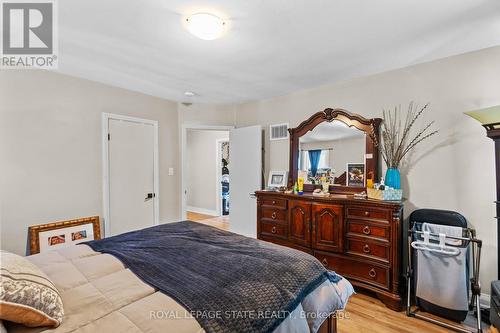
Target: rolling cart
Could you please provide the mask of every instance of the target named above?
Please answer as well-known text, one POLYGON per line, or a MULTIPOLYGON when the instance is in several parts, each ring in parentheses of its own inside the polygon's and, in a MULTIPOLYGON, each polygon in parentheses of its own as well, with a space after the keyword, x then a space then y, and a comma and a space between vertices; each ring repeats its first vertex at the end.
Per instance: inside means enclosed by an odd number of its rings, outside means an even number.
POLYGON ((406 274, 407 282, 407 316, 418 318, 458 332, 482 332, 481 321, 479 272, 482 241, 477 239, 475 230, 467 227, 467 221, 463 216, 455 212, 430 209, 421 209, 413 212, 410 216, 408 235, 408 258, 406 274), (464 320, 468 312, 474 310, 477 320, 476 329, 468 328, 425 315, 422 311, 446 318, 459 323, 464 320), (453 292, 447 293, 452 303, 458 298, 465 302, 465 306, 460 307, 443 305, 439 297, 439 290, 433 296, 432 289, 438 287, 449 287, 453 292))

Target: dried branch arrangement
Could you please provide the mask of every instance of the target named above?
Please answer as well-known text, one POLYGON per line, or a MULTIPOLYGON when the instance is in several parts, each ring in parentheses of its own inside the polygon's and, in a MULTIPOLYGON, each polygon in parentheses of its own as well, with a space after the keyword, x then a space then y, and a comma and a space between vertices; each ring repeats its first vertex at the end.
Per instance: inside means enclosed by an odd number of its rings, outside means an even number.
POLYGON ((415 106, 414 102, 410 102, 404 124, 402 122, 401 107, 395 107, 394 112, 383 110, 382 139, 383 143, 374 142, 380 149, 383 158, 388 168, 399 168, 401 162, 405 155, 409 153, 415 146, 431 136, 436 134, 439 130, 430 131, 430 127, 435 123, 433 121, 429 123, 411 139, 412 129, 417 120, 428 107, 429 103, 425 104, 422 108, 415 106))

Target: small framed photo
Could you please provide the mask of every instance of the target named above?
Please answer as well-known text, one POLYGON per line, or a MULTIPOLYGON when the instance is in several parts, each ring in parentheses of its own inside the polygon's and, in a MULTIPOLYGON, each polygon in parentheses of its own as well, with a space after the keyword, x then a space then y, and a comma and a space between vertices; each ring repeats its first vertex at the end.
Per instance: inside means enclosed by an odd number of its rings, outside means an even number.
POLYGON ((34 254, 53 249, 65 247, 83 242, 100 239, 100 224, 98 215, 93 217, 89 217, 71 220, 44 224, 31 226, 29 227, 30 245, 30 254, 34 254))
POLYGON ((288 177, 288 172, 286 171, 270 171, 269 176, 268 183, 268 187, 273 188, 286 187, 287 185, 288 177))
POLYGON ((358 187, 365 187, 365 164, 361 163, 347 163, 347 171, 346 184, 347 186, 358 187))

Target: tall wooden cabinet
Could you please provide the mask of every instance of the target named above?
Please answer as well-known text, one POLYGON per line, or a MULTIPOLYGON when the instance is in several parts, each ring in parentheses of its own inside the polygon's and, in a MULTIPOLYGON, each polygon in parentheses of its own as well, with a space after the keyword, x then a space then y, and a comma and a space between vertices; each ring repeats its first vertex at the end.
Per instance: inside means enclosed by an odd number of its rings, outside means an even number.
POLYGON ((402 216, 402 203, 357 199, 347 194, 332 194, 328 197, 317 197, 310 194, 298 195, 261 191, 256 192, 258 216, 257 227, 259 239, 298 249, 313 255, 328 268, 346 277, 353 285, 373 291, 390 309, 401 310, 401 292, 400 288, 401 272, 401 252, 402 232, 400 223, 402 216))

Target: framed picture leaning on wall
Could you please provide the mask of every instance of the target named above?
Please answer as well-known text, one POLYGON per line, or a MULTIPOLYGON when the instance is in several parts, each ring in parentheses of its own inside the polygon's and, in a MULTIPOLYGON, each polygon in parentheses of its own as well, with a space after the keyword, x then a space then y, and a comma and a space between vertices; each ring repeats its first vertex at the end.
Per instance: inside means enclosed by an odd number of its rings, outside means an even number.
POLYGON ((96 216, 83 218, 31 226, 29 227, 30 247, 30 254, 34 254, 53 249, 65 247, 83 242, 100 239, 100 223, 98 215, 96 216))

